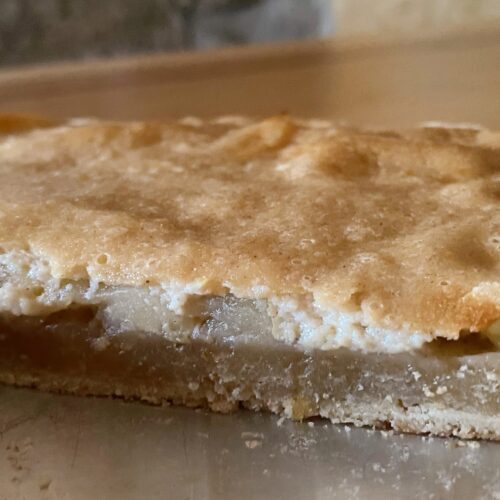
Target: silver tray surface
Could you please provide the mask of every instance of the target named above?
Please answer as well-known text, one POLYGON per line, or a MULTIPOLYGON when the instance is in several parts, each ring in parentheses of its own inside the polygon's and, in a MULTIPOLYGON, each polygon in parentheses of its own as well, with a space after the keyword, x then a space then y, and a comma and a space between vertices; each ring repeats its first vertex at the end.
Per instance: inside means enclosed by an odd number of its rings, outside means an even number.
POLYGON ((30 390, 0 386, 0 499, 147 499, 309 499, 352 498, 388 499, 392 498, 481 499, 500 498, 500 444, 403 435, 332 424, 320 419, 310 422, 290 422, 272 415, 243 411, 229 415, 221 415, 199 410, 169 406, 158 407, 104 398, 83 398, 50 394, 30 390))

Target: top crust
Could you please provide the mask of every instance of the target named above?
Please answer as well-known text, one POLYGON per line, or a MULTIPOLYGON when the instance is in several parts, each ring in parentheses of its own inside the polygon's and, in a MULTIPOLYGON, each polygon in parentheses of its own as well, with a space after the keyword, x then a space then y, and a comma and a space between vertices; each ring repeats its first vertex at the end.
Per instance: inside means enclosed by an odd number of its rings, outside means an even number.
POLYGON ((0 251, 25 251, 47 262, 54 277, 66 280, 86 280, 119 286, 173 283, 183 286, 197 284, 197 294, 232 294, 251 298, 290 297, 341 311, 362 310, 370 326, 456 339, 461 330, 482 331, 500 317, 500 134, 480 128, 435 126, 397 132, 380 132, 337 127, 327 122, 295 120, 285 115, 258 121, 233 116, 207 121, 190 118, 175 123, 109 122, 82 120, 53 125, 43 119, 0 116, 0 251))

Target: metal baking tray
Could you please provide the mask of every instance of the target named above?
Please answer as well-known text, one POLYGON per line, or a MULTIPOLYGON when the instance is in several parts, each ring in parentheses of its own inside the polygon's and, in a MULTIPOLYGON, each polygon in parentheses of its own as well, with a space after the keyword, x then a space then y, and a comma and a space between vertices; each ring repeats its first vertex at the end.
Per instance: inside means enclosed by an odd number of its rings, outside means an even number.
POLYGON ((157 407, 106 398, 82 398, 0 386, 0 499, 158 499, 313 499, 352 498, 388 499, 392 498, 485 499, 500 498, 500 444, 405 435, 333 424, 321 419, 302 423, 285 420, 272 415, 243 411, 228 415, 172 406, 157 407))

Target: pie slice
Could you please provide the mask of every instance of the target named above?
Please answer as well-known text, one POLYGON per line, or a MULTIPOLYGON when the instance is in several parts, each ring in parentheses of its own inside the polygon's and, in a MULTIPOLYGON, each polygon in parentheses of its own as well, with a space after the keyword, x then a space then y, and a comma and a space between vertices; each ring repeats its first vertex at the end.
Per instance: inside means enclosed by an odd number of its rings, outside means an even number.
POLYGON ((244 407, 269 410, 296 419, 320 416, 339 422, 466 438, 500 439, 500 134, 478 127, 430 125, 401 132, 366 131, 279 116, 260 121, 231 116, 207 121, 191 118, 169 123, 74 121, 61 124, 34 118, 0 117, 0 381, 83 395, 114 395, 157 403, 165 401, 226 411, 244 407))

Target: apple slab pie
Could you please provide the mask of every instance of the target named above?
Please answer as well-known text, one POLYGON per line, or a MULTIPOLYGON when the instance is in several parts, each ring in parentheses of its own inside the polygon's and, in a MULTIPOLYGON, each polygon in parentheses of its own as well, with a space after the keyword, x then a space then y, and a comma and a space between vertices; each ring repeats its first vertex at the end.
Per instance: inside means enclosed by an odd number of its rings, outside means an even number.
POLYGON ((38 118, 2 116, 0 126, 0 382, 80 395, 112 395, 158 403, 165 401, 226 412, 241 407, 268 410, 295 419, 319 416, 339 422, 466 438, 500 439, 500 134, 480 127, 429 124, 407 131, 374 131, 340 127, 328 122, 277 116, 260 121, 235 116, 208 120, 188 118, 175 122, 116 122, 81 119, 62 123, 38 118))

